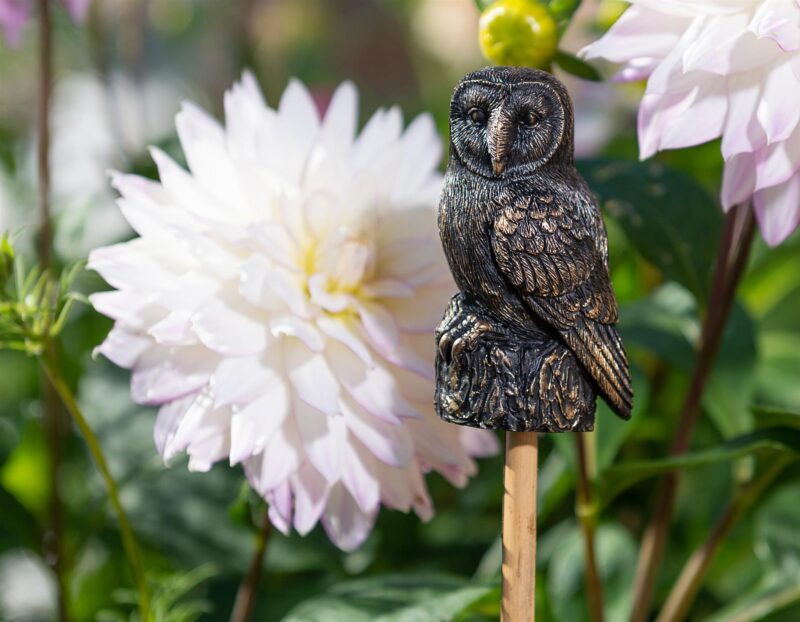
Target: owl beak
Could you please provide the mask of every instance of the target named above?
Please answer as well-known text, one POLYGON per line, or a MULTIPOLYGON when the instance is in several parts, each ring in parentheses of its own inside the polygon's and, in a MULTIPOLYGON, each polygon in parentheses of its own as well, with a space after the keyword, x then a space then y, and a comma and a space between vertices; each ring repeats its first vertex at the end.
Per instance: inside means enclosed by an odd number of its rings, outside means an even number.
POLYGON ((492 166, 495 176, 500 176, 506 167, 506 163, 504 159, 492 159, 492 166))

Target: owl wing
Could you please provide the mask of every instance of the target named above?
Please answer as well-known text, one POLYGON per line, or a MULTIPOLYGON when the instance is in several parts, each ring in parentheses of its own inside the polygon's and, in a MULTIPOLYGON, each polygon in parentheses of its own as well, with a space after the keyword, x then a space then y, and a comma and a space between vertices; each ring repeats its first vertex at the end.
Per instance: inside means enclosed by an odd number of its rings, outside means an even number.
POLYGON ((495 264, 513 291, 524 301, 534 314, 554 328, 594 380, 606 400, 622 418, 630 418, 632 404, 632 388, 627 358, 621 339, 614 326, 618 320, 618 309, 610 281, 605 250, 607 246, 605 229, 597 209, 587 204, 580 210, 557 197, 547 196, 513 197, 507 194, 495 200, 492 244, 495 264))

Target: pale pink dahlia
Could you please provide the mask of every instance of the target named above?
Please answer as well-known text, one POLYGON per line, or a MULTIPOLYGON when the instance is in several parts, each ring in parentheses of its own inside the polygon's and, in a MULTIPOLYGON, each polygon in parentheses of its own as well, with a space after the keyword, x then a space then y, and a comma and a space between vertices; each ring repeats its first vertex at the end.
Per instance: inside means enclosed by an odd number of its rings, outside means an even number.
POLYGON ((399 109, 379 110, 357 137, 357 92, 349 82, 338 87, 322 120, 306 88, 291 81, 276 110, 267 106, 252 76, 247 75, 225 95, 225 126, 189 104, 177 116, 178 135, 188 163, 188 173, 160 150, 152 150, 161 182, 120 174, 114 176, 121 210, 140 238, 92 252, 89 263, 117 290, 92 296, 94 307, 117 322, 99 351, 118 365, 132 369, 132 396, 139 403, 161 406, 155 429, 156 445, 166 460, 187 451, 191 470, 208 470, 218 459, 242 464, 251 485, 268 501, 271 520, 279 530, 307 533, 320 519, 332 540, 345 551, 358 547, 368 535, 381 505, 431 518, 433 511, 423 475, 436 469, 459 487, 477 470, 472 458, 496 451, 496 439, 491 434, 444 424, 433 414, 433 330, 453 289, 436 233, 435 211, 441 180, 436 168, 443 150, 430 115, 419 116, 404 132, 399 109))
MULTIPOLYGON (((19 44, 22 31, 29 21, 35 0, 0 0, 0 26, 9 45, 14 46, 19 44)), ((81 22, 84 18, 92 0, 62 0, 74 21, 81 22)))
POLYGON ((660 150, 686 147, 722 137, 722 153, 726 162, 721 199, 725 209, 752 199, 764 239, 773 246, 781 242, 800 225, 800 0, 631 0, 632 5, 604 37, 582 51, 587 58, 605 58, 625 65, 618 77, 624 81, 648 78, 647 89, 639 110, 640 157, 647 158, 660 150))

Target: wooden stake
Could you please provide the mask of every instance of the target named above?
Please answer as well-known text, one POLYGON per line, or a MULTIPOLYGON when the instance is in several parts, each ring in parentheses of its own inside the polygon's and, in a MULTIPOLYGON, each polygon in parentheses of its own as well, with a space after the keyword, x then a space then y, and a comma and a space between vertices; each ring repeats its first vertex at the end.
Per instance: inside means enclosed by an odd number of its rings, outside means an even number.
POLYGON ((506 445, 504 479, 502 590, 502 622, 534 622, 535 618, 536 523, 538 451, 538 438, 536 432, 506 432, 506 445))

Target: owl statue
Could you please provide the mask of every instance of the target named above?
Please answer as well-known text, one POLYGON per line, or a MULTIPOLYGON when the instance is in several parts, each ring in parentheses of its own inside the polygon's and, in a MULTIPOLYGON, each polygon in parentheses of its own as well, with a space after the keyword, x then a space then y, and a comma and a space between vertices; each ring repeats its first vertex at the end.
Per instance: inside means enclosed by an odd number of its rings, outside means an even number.
POLYGON ((572 102, 564 86, 549 73, 525 68, 492 67, 467 75, 454 90, 450 110, 450 154, 438 216, 442 244, 460 293, 453 297, 437 331, 436 406, 439 416, 448 421, 481 428, 543 432, 593 430, 597 394, 623 419, 631 417, 632 391, 627 355, 616 329, 618 310, 608 272, 606 232, 597 202, 574 165, 572 102))

